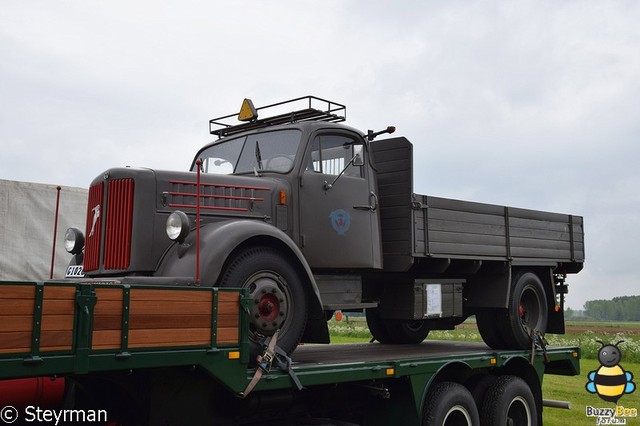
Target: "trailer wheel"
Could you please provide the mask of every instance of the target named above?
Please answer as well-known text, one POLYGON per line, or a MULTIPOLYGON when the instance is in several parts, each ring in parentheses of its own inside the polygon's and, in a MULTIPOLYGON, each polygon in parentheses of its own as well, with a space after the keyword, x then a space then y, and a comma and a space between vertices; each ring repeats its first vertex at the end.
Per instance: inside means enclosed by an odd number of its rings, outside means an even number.
POLYGON ((482 424, 495 425, 533 426, 537 425, 537 413, 535 401, 532 391, 524 380, 516 376, 507 376, 500 376, 489 388, 485 397, 480 411, 482 424))
POLYGON ((546 330, 548 315, 547 303, 544 288, 538 276, 532 272, 526 271, 522 271, 513 278, 513 284, 509 300, 507 324, 500 322, 503 335, 507 347, 517 349, 527 349, 531 347, 531 335, 532 331, 538 331, 544 334, 546 330))
MULTIPOLYGON (((464 386, 454 382, 443 382, 433 385, 428 392, 424 403, 422 425, 425 426, 468 426, 480 424, 478 410, 472 395, 464 386)), ((498 424, 496 423, 487 423, 490 424, 498 424)))
POLYGON ((280 330, 277 345, 288 353, 292 353, 300 341, 306 325, 307 317, 307 301, 302 281, 297 271, 279 251, 269 247, 251 247, 239 253, 230 263, 222 276, 220 283, 221 287, 247 288, 252 299, 249 307, 250 317, 250 333, 249 337, 254 346, 260 345, 264 337, 273 335, 276 330, 280 330))

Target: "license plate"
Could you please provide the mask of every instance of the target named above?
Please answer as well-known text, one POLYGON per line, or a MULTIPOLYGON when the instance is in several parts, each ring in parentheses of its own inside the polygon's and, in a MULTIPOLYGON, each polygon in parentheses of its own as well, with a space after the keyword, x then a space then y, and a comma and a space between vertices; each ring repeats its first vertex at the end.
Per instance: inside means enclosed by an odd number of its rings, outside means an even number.
POLYGON ((83 265, 69 265, 66 271, 65 277, 68 278, 84 278, 83 265))

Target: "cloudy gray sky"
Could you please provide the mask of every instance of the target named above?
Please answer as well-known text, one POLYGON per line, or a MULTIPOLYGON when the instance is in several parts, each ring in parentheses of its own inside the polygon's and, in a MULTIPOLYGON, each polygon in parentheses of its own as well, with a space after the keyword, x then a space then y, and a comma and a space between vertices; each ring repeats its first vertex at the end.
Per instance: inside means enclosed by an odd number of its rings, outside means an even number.
POLYGON ((0 179, 85 187, 105 168, 127 165, 186 170, 195 151, 208 140, 208 118, 237 111, 244 96, 261 105, 312 93, 348 105, 348 124, 365 130, 394 125, 415 144, 415 192, 455 198, 584 215, 588 258, 584 271, 570 280, 569 306, 580 310, 586 300, 640 294, 637 246, 640 239, 640 144, 640 4, 636 1, 321 1, 265 1, 223 2, 187 0, 175 1, 70 1, 0 0, 0 179))

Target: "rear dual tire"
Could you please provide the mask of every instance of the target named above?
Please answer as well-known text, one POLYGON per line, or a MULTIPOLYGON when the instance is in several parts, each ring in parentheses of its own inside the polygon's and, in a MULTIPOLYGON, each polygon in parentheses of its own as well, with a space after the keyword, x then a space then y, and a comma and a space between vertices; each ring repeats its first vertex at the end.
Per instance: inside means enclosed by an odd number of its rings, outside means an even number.
POLYGON ((427 394, 423 410, 423 415, 422 426, 473 426, 480 424, 478 410, 473 397, 469 391, 463 385, 453 382, 443 382, 434 384, 427 394))
POLYGON ((427 394, 423 407, 422 426, 453 426, 492 425, 533 426, 538 425, 538 412, 534 396, 530 388, 522 378, 509 375, 496 377, 488 375, 478 379, 473 388, 473 394, 464 386, 455 382, 443 382, 433 384, 427 394))
POLYGON ((537 412, 535 399, 531 390, 525 381, 518 376, 499 376, 488 388, 481 404, 480 409, 481 424, 492 425, 536 426, 538 422, 537 412))
POLYGON ((548 317, 548 306, 545 292, 542 283, 536 274, 530 271, 521 271, 514 276, 507 309, 491 308, 482 309, 476 315, 478 329, 485 343, 489 346, 496 349, 527 349, 531 347, 531 336, 534 331, 544 334, 546 330, 548 317))

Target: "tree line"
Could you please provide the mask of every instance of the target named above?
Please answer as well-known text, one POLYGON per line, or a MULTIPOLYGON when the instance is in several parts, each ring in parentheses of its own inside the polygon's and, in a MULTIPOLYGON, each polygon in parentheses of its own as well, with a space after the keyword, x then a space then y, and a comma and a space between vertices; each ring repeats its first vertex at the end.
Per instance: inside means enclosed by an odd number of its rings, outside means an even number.
MULTIPOLYGON (((583 312, 584 316, 597 320, 612 321, 640 321, 640 296, 623 296, 615 297, 610 300, 592 300, 585 303, 583 312)), ((571 317, 574 312, 565 312, 567 317, 571 317)), ((569 307, 568 311, 571 311, 569 307)))

